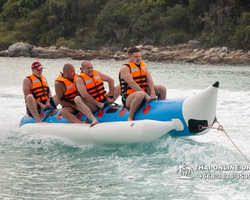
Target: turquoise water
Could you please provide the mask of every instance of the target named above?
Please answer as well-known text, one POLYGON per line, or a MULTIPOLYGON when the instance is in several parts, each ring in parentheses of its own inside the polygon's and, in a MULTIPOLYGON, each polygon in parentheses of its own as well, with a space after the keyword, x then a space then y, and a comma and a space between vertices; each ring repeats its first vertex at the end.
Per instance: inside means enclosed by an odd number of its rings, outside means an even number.
MULTIPOLYGON (((0 114, 0 199, 8 200, 27 199, 60 199, 64 200, 95 199, 250 199, 249 190, 250 176, 246 178, 237 178, 237 174, 250 175, 249 170, 228 171, 224 170, 199 171, 193 170, 188 180, 181 179, 181 174, 176 172, 178 167, 182 162, 194 168, 196 166, 237 166, 241 167, 250 165, 236 149, 222 131, 213 130, 202 136, 183 138, 173 138, 166 136, 154 142, 138 144, 116 145, 79 145, 59 138, 35 134, 24 134, 20 132, 17 125, 19 119, 25 114, 25 106, 22 93, 22 80, 31 73, 30 66, 34 59, 30 58, 0 58, 0 97, 1 101, 0 114), (220 177, 201 179, 205 175, 219 175, 220 177)), ((217 109, 217 117, 230 137, 244 154, 250 158, 250 151, 249 147, 250 137, 249 131, 250 125, 250 67, 246 66, 203 65, 175 64, 151 62, 144 61, 150 68, 155 84, 162 84, 168 88, 168 97, 189 96, 209 86, 215 82, 220 80, 220 86, 217 109)), ((53 60, 46 59, 40 60, 45 68, 44 73, 54 93, 53 82, 62 69, 63 64, 68 62, 74 64, 78 73, 81 62, 68 59, 61 59, 53 60)), ((107 61, 93 60, 94 68, 109 74, 118 83, 117 76, 120 66, 126 61, 107 61)))

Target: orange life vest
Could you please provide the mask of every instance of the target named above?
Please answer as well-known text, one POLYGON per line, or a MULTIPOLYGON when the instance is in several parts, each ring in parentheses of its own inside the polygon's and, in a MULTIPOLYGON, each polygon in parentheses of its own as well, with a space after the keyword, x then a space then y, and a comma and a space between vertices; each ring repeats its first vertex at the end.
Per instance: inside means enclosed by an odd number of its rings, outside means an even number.
MULTIPOLYGON (((126 64, 124 65, 126 65, 130 68, 130 72, 132 76, 134 81, 145 91, 147 90, 148 86, 146 76, 146 66, 144 62, 142 60, 140 63, 140 66, 135 65, 134 63, 130 62, 126 64)), ((121 92, 120 90, 121 95, 126 94, 128 95, 134 92, 135 92, 125 81, 125 80, 121 78, 120 73, 119 74, 119 80, 121 88, 121 92)))
POLYGON ((103 82, 98 74, 94 69, 92 77, 89 76, 85 73, 80 72, 79 76, 82 77, 85 83, 85 86, 89 95, 91 95, 96 101, 101 102, 105 102, 107 97, 106 92, 103 85, 103 82))
POLYGON ((74 99, 78 94, 77 89, 76 91, 75 83, 77 76, 77 75, 74 76, 73 83, 67 79, 64 78, 62 72, 57 78, 55 81, 63 82, 66 87, 66 91, 61 99, 62 101, 63 99, 69 102, 74 103, 74 99))
POLYGON ((32 84, 32 86, 30 92, 34 97, 37 101, 41 102, 45 102, 48 98, 49 92, 49 88, 47 84, 47 82, 44 76, 42 74, 40 79, 34 75, 30 75, 26 77, 31 80, 32 84))

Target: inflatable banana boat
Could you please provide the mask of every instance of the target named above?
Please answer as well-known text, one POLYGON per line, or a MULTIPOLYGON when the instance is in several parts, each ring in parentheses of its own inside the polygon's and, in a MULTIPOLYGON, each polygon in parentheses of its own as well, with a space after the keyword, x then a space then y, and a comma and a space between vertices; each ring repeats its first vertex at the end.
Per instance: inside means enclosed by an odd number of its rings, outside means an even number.
MULTIPOLYGON (((219 82, 217 82, 204 90, 197 93, 189 97, 167 99, 163 100, 157 100, 145 103, 136 113, 134 117, 134 121, 127 121, 129 110, 123 106, 115 104, 109 105, 94 114, 100 123, 92 127, 88 124, 77 124, 68 122, 61 114, 59 109, 45 111, 41 113, 40 117, 43 121, 49 123, 37 123, 34 119, 26 114, 21 120, 19 126, 21 130, 31 133, 38 133, 56 136, 79 143, 131 143, 148 142, 156 140, 166 134, 175 137, 200 135, 208 132, 207 126, 213 123, 216 116, 216 107, 219 82)), ((90 122, 83 114, 77 114, 77 116, 81 121, 90 122)))

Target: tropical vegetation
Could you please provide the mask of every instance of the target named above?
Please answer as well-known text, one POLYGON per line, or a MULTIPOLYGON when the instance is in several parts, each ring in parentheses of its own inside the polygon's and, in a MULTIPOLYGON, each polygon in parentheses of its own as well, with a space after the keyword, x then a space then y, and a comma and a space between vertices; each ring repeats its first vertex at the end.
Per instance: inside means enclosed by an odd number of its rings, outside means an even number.
POLYGON ((246 0, 0 0, 0 45, 8 45, 21 41, 44 47, 53 45, 60 46, 66 46, 70 48, 97 49, 103 46, 110 46, 121 48, 139 44, 160 46, 173 45, 181 43, 185 43, 190 40, 199 40, 204 47, 219 46, 226 46, 231 48, 248 50, 250 46, 250 3, 246 0))

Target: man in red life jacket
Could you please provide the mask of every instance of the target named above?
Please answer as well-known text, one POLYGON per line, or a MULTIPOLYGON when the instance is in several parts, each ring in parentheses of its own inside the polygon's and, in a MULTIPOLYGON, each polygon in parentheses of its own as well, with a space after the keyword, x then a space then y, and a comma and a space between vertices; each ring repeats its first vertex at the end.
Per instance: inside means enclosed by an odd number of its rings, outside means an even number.
POLYGON ((128 56, 129 62, 121 67, 119 74, 119 78, 121 90, 122 101, 125 107, 130 108, 129 113, 128 122, 134 119, 135 112, 138 110, 143 101, 157 98, 160 99, 166 99, 166 88, 161 85, 154 85, 152 77, 147 66, 141 59, 141 54, 139 49, 135 47, 131 47, 128 52, 128 56))
MULTIPOLYGON (((98 109, 102 109, 104 107, 104 103, 109 102, 114 102, 118 96, 118 95, 114 94, 115 90, 114 85, 114 81, 112 78, 105 74, 93 69, 93 66, 91 62, 87 61, 83 61, 81 65, 81 72, 77 78, 76 81, 76 86, 78 91, 80 95, 75 98, 75 101, 81 111, 81 106, 88 106, 92 112, 93 113, 97 111, 98 109), (104 88, 103 81, 108 82, 109 88, 109 92, 107 93, 104 88)), ((92 123, 93 125, 99 123, 97 119, 95 119, 92 123)), ((117 88, 119 87, 118 85, 117 88)))
POLYGON ((75 72, 75 67, 71 64, 65 64, 63 68, 63 73, 60 74, 55 81, 55 89, 57 97, 59 101, 59 102, 62 106, 61 114, 70 122, 75 123, 84 123, 84 122, 77 118, 75 114, 79 111, 80 111, 93 121, 92 125, 96 120, 88 106, 84 105, 80 105, 80 107, 79 108, 76 104, 74 100, 77 95, 79 95, 78 93, 75 85, 77 76, 75 72))
POLYGON ((53 98, 46 79, 42 74, 43 72, 43 67, 40 62, 35 61, 31 66, 32 71, 32 75, 27 76, 23 81, 23 92, 27 108, 27 114, 35 119, 38 123, 42 122, 39 116, 41 109, 45 110, 49 108, 51 108, 55 109, 58 103, 57 97, 54 94, 53 98))

